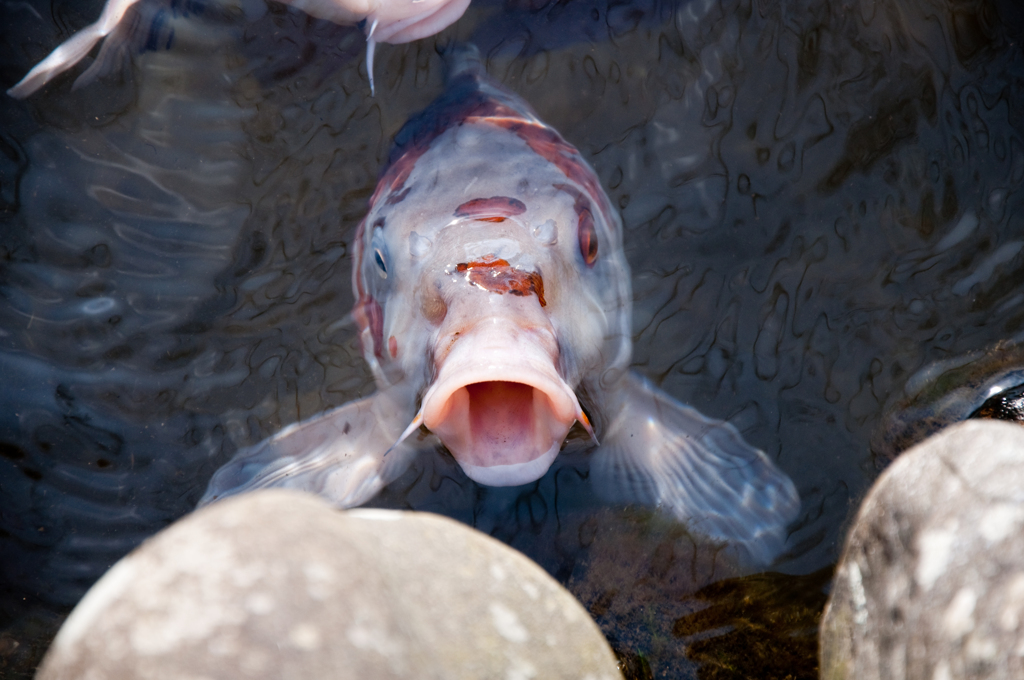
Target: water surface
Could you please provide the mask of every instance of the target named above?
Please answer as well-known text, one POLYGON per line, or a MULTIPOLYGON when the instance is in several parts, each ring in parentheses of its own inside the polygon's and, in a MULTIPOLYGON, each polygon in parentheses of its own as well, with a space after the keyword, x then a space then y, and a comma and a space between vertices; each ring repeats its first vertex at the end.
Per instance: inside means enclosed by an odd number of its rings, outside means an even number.
MULTIPOLYGON (((435 511, 466 521, 525 552, 569 587, 589 608, 634 677, 814 677, 814 622, 849 516, 879 470, 869 444, 886 403, 921 366, 1019 335, 1024 317, 1024 214, 1017 188, 1024 177, 1024 97, 1019 10, 984 2, 734 0, 510 2, 476 1, 460 22, 434 39, 377 49, 377 97, 369 97, 361 34, 274 4, 182 4, 154 9, 126 67, 74 92, 72 72, 26 102, 0 101, 0 569, 5 603, 0 649, 9 670, 27 664, 4 640, 45 641, 46 612, 64 610, 119 556, 193 507, 213 471, 237 450, 289 424, 373 391, 350 321, 350 243, 394 135, 410 114, 426 106, 443 88, 439 46, 472 38, 487 57, 489 72, 521 95, 589 159, 625 220, 627 256, 633 269, 635 368, 706 414, 729 419, 794 478, 804 503, 785 556, 760 575, 648 509, 604 506, 588 489, 585 440, 571 439, 561 463, 535 485, 493 490, 470 483, 445 454, 424 457, 372 504, 435 511)), ((4 3, 0 40, 0 72, 7 87, 70 32, 98 17, 99 3, 40 2, 4 3)))

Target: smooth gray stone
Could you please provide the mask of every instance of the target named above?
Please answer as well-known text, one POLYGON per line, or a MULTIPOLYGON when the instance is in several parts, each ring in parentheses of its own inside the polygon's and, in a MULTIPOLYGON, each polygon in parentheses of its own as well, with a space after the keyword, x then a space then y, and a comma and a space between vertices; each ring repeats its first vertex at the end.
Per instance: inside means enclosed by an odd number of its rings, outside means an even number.
POLYGON ((375 510, 337 511, 315 497, 293 491, 271 490, 243 495, 202 509, 156 535, 115 565, 87 594, 63 625, 38 672, 39 679, 323 678, 436 678, 441 679, 620 678, 615 658, 598 628, 578 602, 534 562, 500 542, 451 519, 427 513, 375 510))
POLYGON ((862 505, 848 537, 820 627, 820 676, 828 680, 858 679, 950 680, 956 678, 1024 678, 1024 426, 998 421, 973 420, 954 425, 905 452, 877 480, 862 505))

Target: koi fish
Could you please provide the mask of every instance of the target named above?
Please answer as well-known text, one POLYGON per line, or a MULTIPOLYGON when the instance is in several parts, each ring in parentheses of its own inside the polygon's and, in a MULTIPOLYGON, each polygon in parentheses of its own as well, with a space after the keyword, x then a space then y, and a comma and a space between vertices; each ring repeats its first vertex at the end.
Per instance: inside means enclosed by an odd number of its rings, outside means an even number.
MULTIPOLYGON (((342 25, 354 25, 363 22, 367 38, 367 70, 372 92, 374 88, 373 59, 376 43, 401 44, 436 34, 458 20, 469 5, 470 0, 282 0, 314 17, 342 25)), ((6 92, 17 100, 28 97, 58 75, 77 64, 101 41, 106 40, 95 62, 74 82, 73 89, 89 83, 109 67, 111 57, 122 49, 140 22, 139 15, 132 12, 139 0, 108 0, 97 22, 82 29, 56 48, 21 80, 6 92)), ((147 3, 159 4, 160 0, 140 0, 147 3)))
POLYGON ((659 505, 710 538, 744 545, 754 557, 767 562, 784 544, 786 524, 795 518, 800 500, 792 481, 762 452, 747 445, 732 424, 707 418, 631 372, 631 275, 623 252, 621 220, 588 163, 556 131, 541 121, 524 101, 489 79, 474 49, 455 51, 445 93, 401 130, 357 234, 354 250, 355 317, 364 355, 379 388, 373 395, 288 427, 252 448, 242 450, 214 475, 200 504, 261 487, 291 487, 318 493, 342 508, 360 505, 401 474, 421 448, 443 444, 471 480, 490 486, 522 485, 540 479, 554 462, 572 425, 579 422, 597 446, 590 458, 591 478, 607 499, 659 505))

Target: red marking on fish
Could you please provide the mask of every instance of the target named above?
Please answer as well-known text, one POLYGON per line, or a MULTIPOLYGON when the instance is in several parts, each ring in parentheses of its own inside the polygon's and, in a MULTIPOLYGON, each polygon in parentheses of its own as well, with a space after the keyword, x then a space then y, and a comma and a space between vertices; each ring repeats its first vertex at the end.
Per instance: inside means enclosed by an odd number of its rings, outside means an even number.
MULTIPOLYGON (((390 164, 379 181, 375 191, 370 200, 369 205, 371 209, 382 195, 389 193, 397 193, 402 191, 405 182, 411 174, 417 161, 428 149, 430 145, 414 146, 390 164)), ((406 197, 402 193, 401 198, 406 197)))
POLYGON ((397 204, 404 200, 410 191, 412 187, 406 187, 400 192, 391 194, 387 199, 386 202, 387 205, 392 205, 397 204))
MULTIPOLYGON (((362 331, 369 328, 373 345, 372 350, 377 357, 382 357, 383 347, 383 312, 381 307, 375 299, 363 293, 353 309, 353 314, 360 332, 360 338, 364 337, 362 331)), ((364 347, 364 352, 369 348, 364 347)))
POLYGON ((518 296, 536 295, 542 307, 546 306, 544 295, 543 279, 538 272, 527 272, 511 267, 506 260, 488 256, 479 261, 457 264, 456 271, 460 273, 465 273, 468 281, 481 289, 501 294, 508 293, 518 296))
POLYGON ((527 120, 516 114, 508 117, 492 115, 478 119, 466 119, 470 122, 482 122, 506 129, 517 135, 536 153, 557 167, 568 179, 585 188, 591 199, 595 201, 602 212, 606 222, 610 225, 614 225, 613 211, 595 175, 589 169, 576 149, 568 143, 554 130, 542 124, 527 120))
POLYGON ((389 337, 388 346, 389 352, 392 358, 397 358, 398 350, 398 346, 396 338, 393 335, 389 337))
MULTIPOLYGON (((353 291, 357 301, 353 309, 353 315, 358 325, 359 319, 359 308, 363 300, 367 295, 363 278, 360 274, 360 267, 357 265, 352 267, 352 281, 353 291)), ((362 258, 364 247, 365 232, 367 231, 367 219, 364 217, 357 228, 353 246, 354 254, 353 261, 357 263, 362 262, 362 258)), ((364 327, 359 325, 360 330, 364 327)))
POLYGON ((405 182, 411 174, 418 159, 428 150, 435 139, 452 127, 465 120, 498 115, 517 115, 513 109, 487 98, 483 98, 456 109, 421 127, 413 127, 403 140, 402 135, 406 130, 401 131, 396 139, 396 147, 389 158, 387 168, 379 180, 375 191, 368 204, 371 210, 381 196, 402 191, 405 182))
POLYGON ((495 196, 488 198, 477 198, 464 203, 457 207, 454 213, 454 217, 476 217, 477 221, 496 222, 503 222, 505 218, 526 213, 526 205, 518 199, 502 196, 495 196))
POLYGON ((596 260, 598 252, 598 244, 592 209, 592 202, 586 195, 571 184, 557 183, 552 186, 567 193, 574 198, 574 209, 577 215, 577 235, 579 242, 581 254, 587 267, 592 267, 596 260))

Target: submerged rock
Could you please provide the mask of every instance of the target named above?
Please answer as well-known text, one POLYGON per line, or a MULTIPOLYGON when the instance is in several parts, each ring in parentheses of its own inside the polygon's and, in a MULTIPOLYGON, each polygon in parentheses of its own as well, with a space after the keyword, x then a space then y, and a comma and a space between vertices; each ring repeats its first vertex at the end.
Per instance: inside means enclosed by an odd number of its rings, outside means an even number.
POLYGON ((906 382, 902 390, 894 392, 872 437, 872 450, 878 464, 887 464, 906 449, 953 423, 970 418, 1001 420, 1024 424, 1024 347, 1019 338, 999 342, 987 349, 968 352, 928 364, 913 374, 906 382))
POLYGON ((820 676, 829 680, 907 678, 935 679, 1024 677, 1024 454, 1024 427, 995 421, 969 421, 952 426, 900 456, 877 481, 863 503, 849 535, 820 628, 820 676))
POLYGON ((620 678, 614 657, 597 627, 579 603, 536 564, 496 540, 452 520, 432 514, 381 510, 336 511, 310 495, 274 490, 244 495, 196 512, 162 532, 116 564, 86 595, 57 635, 37 678, 354 678, 620 678))

